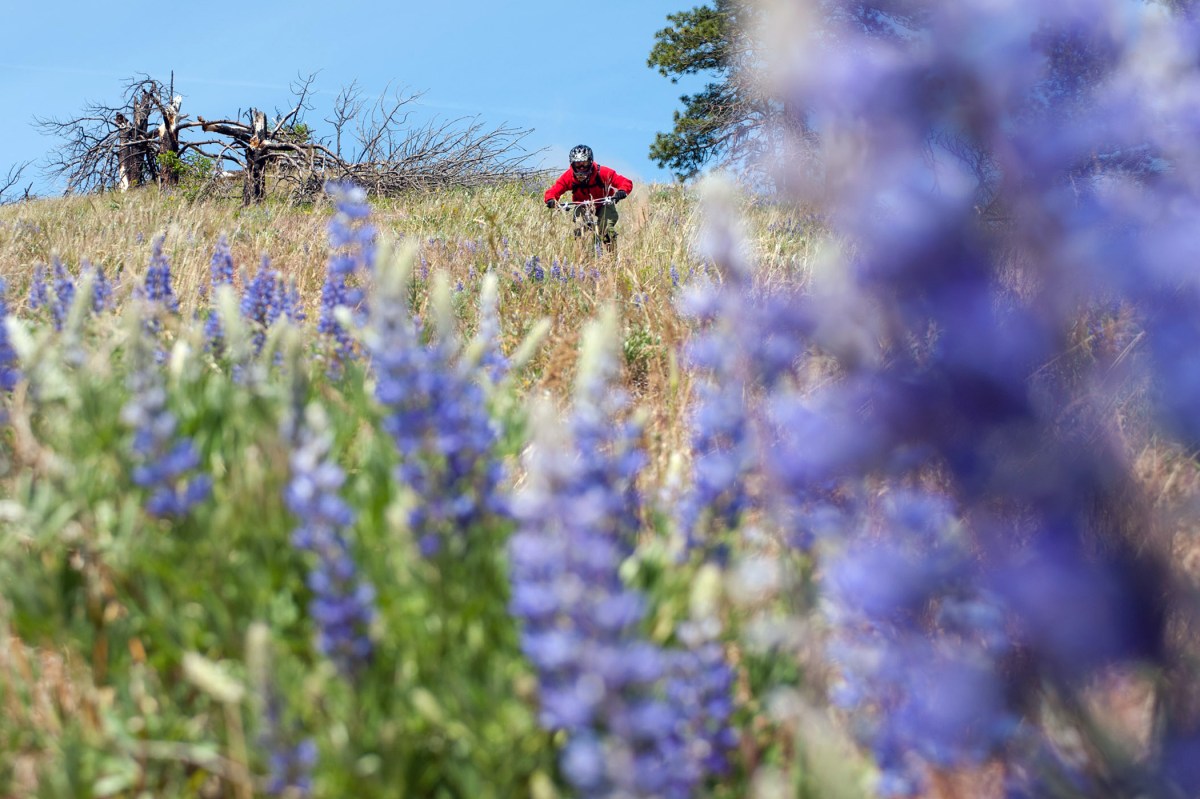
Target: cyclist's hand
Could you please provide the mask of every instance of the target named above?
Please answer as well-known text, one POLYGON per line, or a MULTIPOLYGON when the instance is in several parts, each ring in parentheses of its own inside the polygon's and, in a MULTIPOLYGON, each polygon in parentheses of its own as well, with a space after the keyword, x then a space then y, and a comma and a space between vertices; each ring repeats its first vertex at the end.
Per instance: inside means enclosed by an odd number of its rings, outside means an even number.
POLYGON ((618 190, 614 195, 614 201, 618 202, 627 198, 628 194, 625 190, 618 190))
POLYGON ((553 199, 549 199, 545 201, 547 209, 554 209, 556 206, 556 201, 553 199))

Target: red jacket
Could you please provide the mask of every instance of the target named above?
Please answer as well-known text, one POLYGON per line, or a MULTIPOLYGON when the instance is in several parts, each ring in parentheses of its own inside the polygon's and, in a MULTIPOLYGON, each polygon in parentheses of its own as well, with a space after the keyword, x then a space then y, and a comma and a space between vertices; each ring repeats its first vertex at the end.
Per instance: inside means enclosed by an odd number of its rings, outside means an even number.
POLYGON ((589 181, 582 184, 575 182, 573 170, 567 169, 545 193, 544 200, 557 200, 568 190, 572 191, 572 201, 593 200, 612 195, 616 190, 622 190, 628 193, 632 191, 633 185, 629 179, 616 173, 613 169, 595 163, 589 181))

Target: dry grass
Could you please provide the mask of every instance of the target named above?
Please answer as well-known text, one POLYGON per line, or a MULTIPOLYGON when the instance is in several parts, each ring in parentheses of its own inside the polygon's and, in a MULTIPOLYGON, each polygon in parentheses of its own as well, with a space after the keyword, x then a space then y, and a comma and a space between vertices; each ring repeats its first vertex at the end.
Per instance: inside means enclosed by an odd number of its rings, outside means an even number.
MULTIPOLYGON (((673 269, 682 283, 711 277, 712 272, 693 255, 693 239, 700 220, 695 194, 676 186, 640 186, 621 207, 619 256, 595 258, 576 245, 567 216, 544 209, 540 187, 514 185, 418 194, 373 203, 373 222, 385 236, 418 242, 422 289, 436 272, 448 274, 452 287, 461 285, 459 309, 465 334, 473 331, 480 277, 489 269, 501 277, 502 348, 510 353, 540 318, 552 320, 552 330, 527 375, 525 389, 564 399, 573 379, 580 332, 603 305, 617 306, 626 343, 627 385, 648 420, 648 441, 652 464, 647 480, 658 480, 672 453, 684 450, 690 380, 678 366, 681 351, 692 325, 678 313, 675 302, 681 290, 672 277, 673 269), (546 278, 532 281, 526 271, 535 256, 546 278), (576 278, 554 279, 555 265, 576 278)), ((0 207, 0 276, 6 281, 10 312, 24 313, 33 270, 57 257, 74 273, 85 259, 103 268, 109 279, 119 279, 118 299, 143 280, 154 238, 161 237, 184 315, 202 308, 212 252, 220 236, 227 236, 237 269, 252 274, 266 256, 274 269, 295 280, 310 320, 316 319, 325 270, 329 203, 300 208, 275 202, 247 209, 232 201, 190 202, 152 187, 133 192, 44 200, 0 207)), ((806 282, 815 244, 808 220, 785 206, 756 206, 748 200, 743 205, 765 287, 806 282)))
POLYGON ((111 696, 95 688, 85 668, 56 652, 30 647, 9 633, 6 624, 0 628, 0 707, 12 728, 26 730, 29 734, 28 750, 11 750, 0 754, 0 775, 7 771, 13 793, 2 797, 32 796, 36 792, 41 756, 33 742, 37 736, 58 736, 69 723, 80 722, 90 731, 100 730, 104 708, 111 700, 111 696))

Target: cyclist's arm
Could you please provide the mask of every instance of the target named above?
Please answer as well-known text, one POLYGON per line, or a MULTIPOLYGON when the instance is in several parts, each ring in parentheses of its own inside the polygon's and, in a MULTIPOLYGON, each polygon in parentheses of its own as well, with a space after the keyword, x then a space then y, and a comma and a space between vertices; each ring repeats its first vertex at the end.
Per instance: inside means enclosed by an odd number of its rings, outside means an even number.
POLYGON ((544 194, 544 201, 557 200, 571 187, 573 180, 573 174, 571 170, 566 170, 544 194))
POLYGON ((605 183, 611 187, 610 190, 613 194, 616 191, 623 191, 627 194, 632 193, 633 185, 630 179, 615 172, 615 170, 609 169, 611 176, 605 175, 601 175, 605 183))

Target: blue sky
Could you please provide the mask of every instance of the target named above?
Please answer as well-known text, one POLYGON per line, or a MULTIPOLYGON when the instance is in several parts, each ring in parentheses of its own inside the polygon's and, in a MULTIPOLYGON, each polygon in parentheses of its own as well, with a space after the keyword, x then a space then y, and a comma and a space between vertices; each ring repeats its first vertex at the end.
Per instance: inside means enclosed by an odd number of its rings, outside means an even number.
MULTIPOLYGON (((144 74, 167 81, 173 69, 184 113, 222 119, 252 105, 271 112, 291 108, 288 86, 300 75, 316 74, 314 108, 306 118, 321 133, 327 127, 323 120, 337 91, 356 79, 365 96, 373 98, 390 89, 424 93, 416 105, 420 112, 444 119, 478 115, 489 128, 503 124, 534 130, 523 142, 531 151, 546 148, 545 166, 565 166, 566 150, 580 141, 594 147, 597 159, 641 183, 672 180, 670 174, 654 165, 646 154, 656 132, 670 129, 680 94, 700 86, 698 79, 676 85, 645 65, 656 31, 667 25, 666 15, 699 4, 700 0, 665 3, 619 0, 596 6, 540 0, 517 2, 366 2, 362 1, 217 4, 197 6, 133 0, 104 5, 78 0, 5 3, 6 42, 0 52, 0 104, 5 122, 0 138, 0 178, 12 164, 44 158, 57 142, 33 127, 34 116, 66 118, 80 112, 88 101, 116 103, 127 78, 144 74), (178 18, 163 18, 167 8, 180 9, 178 18)), ((35 166, 27 170, 23 184, 36 180, 39 194, 58 188, 39 179, 35 166)))

